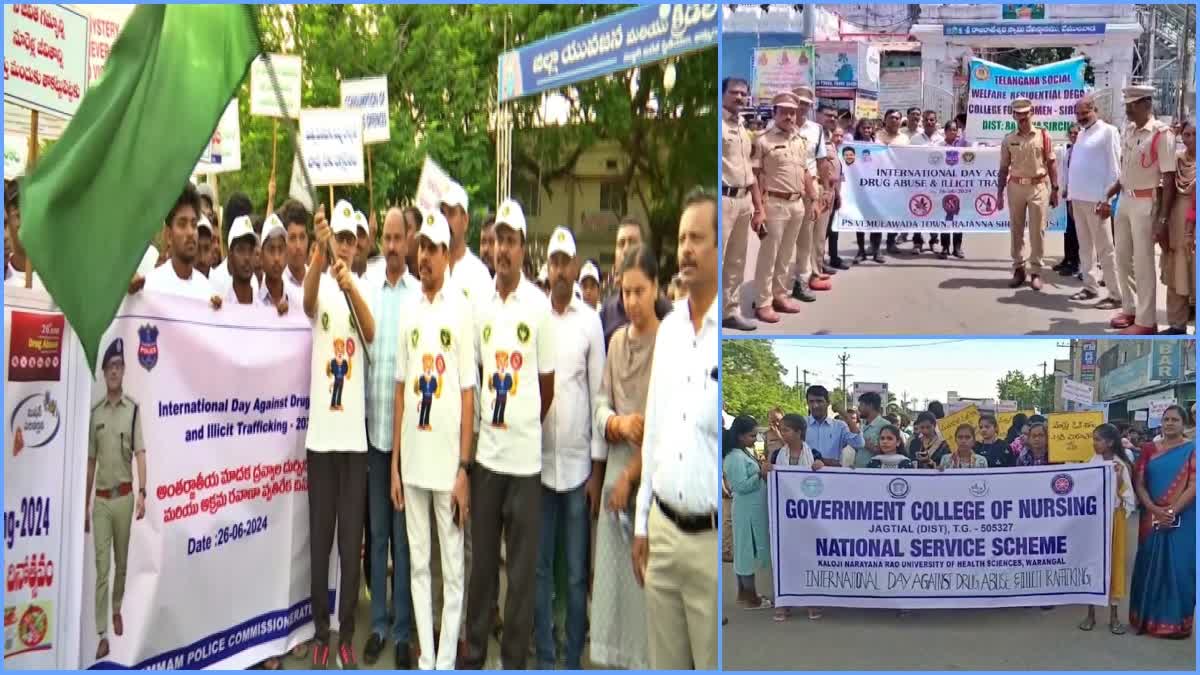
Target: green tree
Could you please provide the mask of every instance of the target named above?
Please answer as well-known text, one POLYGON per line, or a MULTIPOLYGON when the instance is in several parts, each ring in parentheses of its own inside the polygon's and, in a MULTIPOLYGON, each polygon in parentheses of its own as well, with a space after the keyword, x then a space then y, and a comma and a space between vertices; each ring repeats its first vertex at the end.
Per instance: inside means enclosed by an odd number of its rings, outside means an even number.
POLYGON ((1049 411, 1053 406, 1053 377, 1033 374, 1026 375, 1020 371, 1012 370, 1007 373, 1001 379, 997 380, 997 394, 1000 399, 1017 401, 1019 410, 1036 407, 1042 411, 1049 411))
MULTIPOLYGON (((340 106, 340 80, 382 74, 388 78, 391 140, 371 147, 374 209, 413 200, 424 156, 432 156, 467 189, 473 207, 471 244, 476 245, 482 213, 495 208, 496 150, 495 119, 498 57, 502 52, 620 11, 628 5, 262 5, 261 21, 265 51, 300 54, 303 59, 303 108, 340 106)), ((650 218, 651 240, 671 273, 675 262, 670 250, 684 192, 696 185, 713 186, 716 178, 716 49, 707 49, 676 60, 676 83, 669 93, 663 85, 664 63, 641 68, 636 94, 630 94, 632 71, 599 78, 560 91, 571 103, 569 123, 557 128, 540 127, 537 117, 541 99, 537 95, 513 102, 513 181, 540 181, 548 190, 550 182, 569 173, 582 152, 602 141, 617 141, 629 160, 622 176, 631 199, 641 199, 650 218), (628 187, 645 184, 648 194, 628 187)), ((237 189, 248 194, 255 206, 264 206, 271 169, 273 120, 249 115, 249 78, 239 93, 243 170, 219 178, 223 196, 237 189)), ((277 135, 276 207, 287 197, 294 149, 288 123, 281 123, 277 135)), ((348 198, 367 211, 369 189, 364 185, 337 189, 337 198, 348 198)), ((324 188, 317 198, 329 201, 324 188)))
POLYGON ((732 415, 750 414, 761 424, 765 424, 767 413, 777 405, 788 413, 808 414, 802 390, 785 384, 783 379, 787 371, 773 351, 769 340, 724 340, 722 344, 722 387, 725 411, 732 415))

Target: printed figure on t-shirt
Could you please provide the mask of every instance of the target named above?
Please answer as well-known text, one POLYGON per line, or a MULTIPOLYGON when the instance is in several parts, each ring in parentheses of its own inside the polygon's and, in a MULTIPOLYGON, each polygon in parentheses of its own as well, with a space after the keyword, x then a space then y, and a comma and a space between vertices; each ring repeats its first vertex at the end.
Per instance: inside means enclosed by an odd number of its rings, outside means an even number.
POLYGON ((517 392, 518 382, 518 376, 515 371, 511 373, 507 372, 509 364, 509 354, 505 351, 499 350, 495 353, 497 366, 497 371, 493 373, 488 387, 496 392, 492 421, 492 425, 497 428, 507 429, 504 419, 507 398, 510 393, 515 396, 517 392))
POLYGON ((338 337, 334 342, 334 357, 327 366, 327 376, 332 377, 333 381, 330 387, 332 393, 330 410, 342 411, 342 396, 344 381, 352 376, 350 363, 346 356, 346 342, 338 337))
POLYGON ((427 431, 431 430, 430 417, 433 397, 440 398, 442 381, 434 371, 434 358, 432 354, 424 354, 422 358, 423 372, 418 378, 415 388, 417 392, 421 394, 419 409, 418 429, 427 431))

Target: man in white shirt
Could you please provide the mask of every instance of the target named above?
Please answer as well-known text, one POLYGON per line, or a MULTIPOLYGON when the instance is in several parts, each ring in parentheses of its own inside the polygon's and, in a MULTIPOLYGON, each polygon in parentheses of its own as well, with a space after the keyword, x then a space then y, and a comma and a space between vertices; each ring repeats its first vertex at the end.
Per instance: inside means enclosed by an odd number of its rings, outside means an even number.
POLYGON ((306 435, 309 487, 311 591, 312 615, 316 633, 312 652, 314 669, 327 669, 330 655, 329 559, 336 529, 341 573, 338 610, 340 643, 335 657, 344 670, 357 667, 352 644, 359 590, 366 495, 368 445, 365 420, 364 352, 375 337, 375 323, 369 305, 351 271, 356 242, 356 229, 350 204, 339 200, 332 214, 332 226, 319 217, 316 224, 317 246, 304 281, 303 308, 312 321, 313 339, 308 430, 306 435), (336 254, 327 274, 323 273, 329 248, 336 254))
POLYGON ((927 110, 923 114, 921 129, 915 133, 909 135, 909 145, 916 146, 935 146, 940 145, 945 136, 939 127, 937 111, 927 110))
MULTIPOLYGON (((223 215, 223 221, 229 227, 232 222, 241 216, 252 217, 252 206, 248 196, 240 192, 235 192, 228 198, 223 215)), ((232 283, 232 277, 228 268, 227 256, 221 263, 209 269, 208 280, 216 294, 223 295, 227 292, 232 283)), ((256 278, 252 281, 256 294, 258 283, 256 278)))
POLYGON ((302 286, 306 271, 306 264, 309 254, 309 231, 311 224, 311 217, 304 205, 296 200, 287 200, 280 209, 278 215, 286 229, 286 269, 283 276, 286 286, 296 291, 298 295, 302 295, 302 286))
POLYGON ((302 290, 289 287, 283 276, 286 268, 287 244, 287 231, 281 219, 276 214, 271 214, 265 220, 260 248, 264 278, 255 297, 260 304, 275 307, 281 316, 289 311, 302 311, 302 290))
POLYGON ((202 213, 197 222, 198 250, 195 267, 199 272, 207 277, 211 266, 212 248, 220 244, 214 236, 214 231, 211 222, 202 213))
POLYGON ((600 307, 601 283, 599 269, 594 261, 588 260, 582 265, 579 284, 581 291, 581 296, 586 305, 598 312, 600 307))
POLYGON ((172 255, 169 261, 155 268, 145 277, 136 276, 130 286, 130 294, 143 290, 193 298, 209 302, 215 293, 208 281, 194 266, 198 253, 198 242, 197 225, 200 212, 200 200, 195 187, 188 182, 176 203, 168 213, 164 228, 164 238, 172 255))
POLYGON ((228 255, 226 259, 232 278, 230 287, 222 294, 215 294, 212 299, 213 306, 218 308, 224 303, 249 305, 254 303, 257 297, 257 290, 252 282, 254 278, 253 261, 258 245, 258 236, 254 231, 250 218, 245 215, 233 220, 229 230, 228 255))
POLYGON ((495 288, 491 274, 483 262, 470 251, 465 241, 469 225, 468 198, 464 188, 457 183, 452 183, 440 199, 440 208, 451 229, 450 264, 447 285, 466 295, 472 305, 485 300, 495 288))
POLYGON ((475 354, 474 330, 465 298, 444 288, 451 238, 448 224, 440 213, 426 212, 418 237, 420 276, 420 293, 410 296, 401 317, 397 343, 394 402, 397 435, 392 439, 391 468, 391 497, 396 509, 404 511, 410 556, 412 601, 420 644, 420 670, 454 670, 464 594, 464 524, 471 514, 469 479, 474 420, 475 354), (432 505, 441 555, 442 603, 440 638, 435 655, 430 564, 431 538, 430 509, 432 505))
POLYGON ((1111 218, 1098 214, 1097 206, 1108 201, 1104 198, 1109 187, 1117 182, 1120 164, 1121 142, 1119 130, 1099 118, 1094 100, 1089 95, 1076 103, 1075 111, 1080 130, 1070 156, 1063 199, 1067 200, 1071 207, 1076 226, 1084 288, 1070 297, 1074 301, 1089 301, 1099 297, 1100 289, 1094 266, 1099 263, 1108 295, 1095 306, 1101 309, 1118 309, 1121 304, 1118 297, 1117 268, 1111 218))
POLYGON ((470 475, 472 559, 469 569, 467 639, 463 668, 478 669, 485 663, 495 615, 486 609, 497 599, 500 541, 503 532, 506 556, 507 586, 501 645, 502 669, 525 669, 534 619, 535 576, 541 527, 542 424, 554 396, 554 352, 549 299, 522 275, 526 241, 526 221, 518 203, 507 199, 499 208, 496 225, 496 280, 491 294, 476 302, 475 332, 482 369, 480 431, 476 461, 470 475))
POLYGON ((537 579, 537 602, 535 616, 536 645, 539 670, 554 670, 558 662, 554 625, 555 560, 558 549, 557 533, 565 534, 566 590, 566 622, 565 669, 581 671, 587 626, 587 592, 589 565, 589 528, 591 517, 598 513, 603 472, 592 473, 592 459, 603 460, 606 456, 605 440, 591 431, 604 369, 605 347, 599 315, 572 293, 577 269, 576 249, 573 235, 561 226, 552 233, 547 250, 556 386, 551 408, 542 426, 542 520, 537 579))
POLYGON ((823 127, 809 118, 810 110, 815 99, 812 87, 802 86, 792 90, 799 102, 797 119, 803 121, 798 126, 797 132, 804 138, 809 150, 807 164, 808 175, 815 178, 817 188, 811 200, 806 202, 803 220, 798 237, 807 239, 807 245, 796 247, 796 257, 792 265, 794 278, 793 297, 800 298, 804 288, 814 291, 826 291, 832 288, 829 274, 823 274, 821 269, 814 267, 812 253, 816 239, 816 223, 820 204, 824 197, 826 185, 831 171, 830 160, 826 147, 828 139, 823 127))
POLYGON ((645 585, 651 670, 697 669, 710 670, 717 668, 717 533, 719 484, 718 409, 718 311, 715 303, 718 273, 716 200, 702 191, 688 196, 681 218, 678 239, 678 258, 681 277, 689 297, 662 321, 656 339, 647 403, 642 455, 642 479, 637 498, 633 560, 636 578, 645 585))

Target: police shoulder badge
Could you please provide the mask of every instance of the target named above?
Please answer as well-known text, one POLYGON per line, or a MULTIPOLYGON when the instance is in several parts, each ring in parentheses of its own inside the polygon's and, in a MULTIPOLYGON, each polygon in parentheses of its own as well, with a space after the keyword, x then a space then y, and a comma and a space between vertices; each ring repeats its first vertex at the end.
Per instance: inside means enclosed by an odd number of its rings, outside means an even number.
POLYGON ((517 337, 520 343, 527 344, 530 337, 530 329, 526 323, 522 322, 518 324, 517 331, 517 337))
POLYGON ((482 338, 484 343, 490 342, 492 330, 490 323, 484 325, 482 333, 482 338))
POLYGON ((411 333, 410 339, 411 345, 414 349, 417 347, 419 339, 419 329, 414 328, 411 333))
POLYGON ((450 349, 451 345, 451 334, 449 330, 443 327, 440 331, 440 338, 441 346, 445 349, 450 349))
POLYGON ((138 354, 138 359, 139 363, 145 370, 150 371, 156 365, 158 356, 158 350, 157 339, 159 332, 158 328, 151 324, 146 324, 138 328, 139 341, 138 354))

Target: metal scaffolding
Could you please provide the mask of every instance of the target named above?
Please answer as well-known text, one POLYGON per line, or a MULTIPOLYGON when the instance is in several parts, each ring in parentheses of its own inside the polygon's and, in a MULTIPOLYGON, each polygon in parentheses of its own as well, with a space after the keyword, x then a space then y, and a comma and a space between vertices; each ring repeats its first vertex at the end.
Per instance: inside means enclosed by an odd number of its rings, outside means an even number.
POLYGON ((1192 104, 1195 98, 1195 6, 1180 4, 1145 4, 1136 6, 1138 18, 1146 32, 1139 43, 1134 62, 1134 76, 1158 89, 1158 113, 1178 117, 1195 114, 1192 104))

